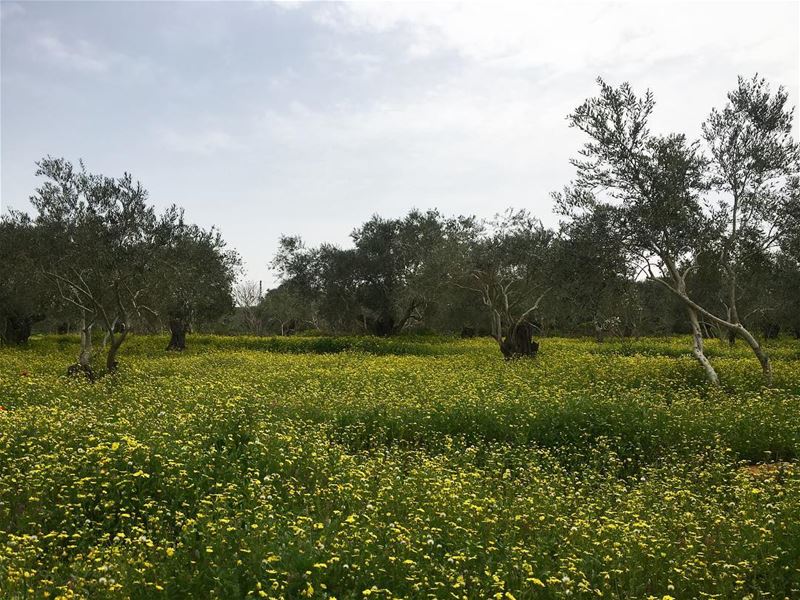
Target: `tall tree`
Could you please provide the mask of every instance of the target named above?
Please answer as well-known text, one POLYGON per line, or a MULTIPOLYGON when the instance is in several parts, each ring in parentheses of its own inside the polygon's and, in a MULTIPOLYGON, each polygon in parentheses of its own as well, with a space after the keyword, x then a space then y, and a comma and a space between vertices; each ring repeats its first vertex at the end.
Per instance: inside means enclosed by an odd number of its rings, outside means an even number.
POLYGON ((792 180, 797 177, 800 154, 800 146, 792 138, 793 108, 787 108, 788 94, 782 86, 773 95, 766 80, 757 76, 750 79, 739 77, 737 88, 728 94, 728 103, 720 110, 714 108, 703 126, 703 134, 710 150, 713 186, 724 198, 716 207, 725 227, 719 243, 721 263, 724 270, 727 295, 725 319, 709 314, 709 318, 749 342, 761 363, 766 379, 771 380, 771 366, 768 356, 744 327, 739 309, 740 277, 745 262, 777 248, 782 235, 788 235, 787 206, 792 200, 792 180))
POLYGON ((654 136, 648 130, 648 121, 654 106, 654 97, 649 91, 640 99, 626 82, 616 89, 599 78, 600 95, 587 100, 570 115, 570 124, 591 137, 581 151, 582 158, 571 161, 579 173, 575 188, 564 196, 564 206, 574 214, 604 210, 616 210, 629 256, 634 259, 639 272, 665 286, 684 301, 692 331, 694 356, 702 366, 709 381, 718 385, 718 375, 705 353, 698 306, 687 297, 686 277, 694 266, 694 259, 714 240, 719 225, 704 212, 703 195, 707 187, 704 179, 706 163, 696 143, 688 143, 684 135, 654 136), (594 192, 603 190, 605 197, 599 199, 594 192))
MULTIPOLYGON (((698 142, 688 143, 684 135, 654 136, 648 130, 648 120, 655 104, 651 92, 639 99, 627 83, 615 88, 600 80, 600 96, 588 100, 569 117, 572 125, 587 133, 592 140, 584 145, 581 159, 573 161, 579 172, 577 187, 583 190, 605 190, 612 200, 617 200, 631 255, 638 257, 642 272, 662 285, 685 305, 692 328, 695 356, 703 366, 710 381, 718 384, 718 377, 704 353, 700 317, 713 322, 747 341, 761 365, 766 384, 772 383, 770 359, 754 335, 742 324, 737 307, 739 292, 737 277, 746 258, 774 247, 786 231, 785 208, 791 201, 797 169, 797 146, 790 138, 792 111, 785 110, 786 94, 781 88, 774 97, 765 82, 756 78, 749 81, 739 79, 739 88, 729 95, 729 104, 721 111, 714 111, 704 127, 704 137, 711 151, 711 162, 703 156, 698 142), (699 267, 698 257, 708 253, 721 255, 729 291, 726 315, 719 315, 711 307, 700 304, 687 287, 687 276, 699 267), (718 192, 728 192, 735 198, 731 204, 708 192, 709 184, 718 192)), ((609 201, 589 200, 576 193, 571 206, 593 210, 609 201)))
POLYGON ((774 300, 777 310, 777 318, 793 332, 796 337, 800 339, 800 179, 795 176, 788 186, 789 197, 782 207, 781 219, 785 226, 785 233, 781 237, 779 243, 779 249, 774 262, 774 277, 772 281, 774 300))

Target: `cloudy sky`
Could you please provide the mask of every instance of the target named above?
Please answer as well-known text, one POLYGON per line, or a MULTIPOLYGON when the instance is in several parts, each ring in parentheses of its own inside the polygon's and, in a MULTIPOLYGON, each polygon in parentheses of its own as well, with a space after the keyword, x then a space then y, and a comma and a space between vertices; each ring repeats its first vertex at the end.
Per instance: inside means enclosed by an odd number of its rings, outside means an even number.
POLYGON ((372 214, 399 216, 411 208, 436 208, 447 214, 492 215, 509 207, 525 207, 553 225, 549 193, 562 187, 573 176, 569 161, 583 141, 579 133, 569 129, 564 116, 595 90, 595 77, 654 90, 657 102, 653 129, 696 134, 711 106, 720 105, 740 74, 759 73, 789 89, 793 105, 798 101, 800 6, 797 2, 477 3, 445 3, 43 2, 1 2, 2 33, 0 135, 2 209, 25 208, 36 183, 34 162, 46 154, 84 160, 90 170, 114 176, 128 170, 146 186, 155 205, 182 204, 193 221, 218 228, 243 257, 250 279, 273 283, 268 265, 280 234, 300 234, 309 242, 347 243, 349 231, 372 214))

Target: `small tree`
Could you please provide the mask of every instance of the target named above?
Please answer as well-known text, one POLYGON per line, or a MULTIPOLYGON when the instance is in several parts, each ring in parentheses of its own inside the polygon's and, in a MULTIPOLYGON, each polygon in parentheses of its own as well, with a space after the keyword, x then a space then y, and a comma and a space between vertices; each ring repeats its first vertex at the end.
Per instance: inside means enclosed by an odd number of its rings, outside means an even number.
POLYGON ((534 328, 533 317, 548 290, 545 286, 550 258, 549 253, 554 235, 524 211, 508 211, 505 215, 494 220, 469 244, 466 274, 459 286, 478 292, 488 313, 491 334, 498 344, 500 351, 506 359, 535 356, 540 345, 532 339, 534 328))
POLYGON ((98 323, 105 331, 108 344, 105 366, 109 373, 117 369, 117 355, 132 326, 132 318, 145 312, 155 313, 143 303, 156 219, 153 209, 146 204, 147 192, 126 173, 120 178, 112 178, 88 173, 82 163, 77 171, 68 161, 48 157, 38 163, 37 176, 47 177, 47 181, 37 189, 31 201, 37 212, 34 222, 48 244, 47 250, 41 253, 40 269, 53 284, 64 301, 77 309, 81 319, 81 347, 76 369, 93 376, 91 361, 93 352, 92 329, 98 323))
POLYGON ((257 335, 261 334, 263 325, 263 320, 261 315, 260 306, 263 296, 261 282, 257 283, 252 281, 243 281, 235 286, 233 293, 233 297, 244 324, 248 332, 253 335, 257 335))
POLYGON ((312 306, 305 301, 301 294, 296 291, 290 283, 285 283, 274 289, 268 290, 262 300, 260 308, 267 322, 275 325, 279 334, 283 336, 291 334, 302 324, 309 324, 314 325, 312 306))
POLYGON ((186 336, 195 322, 215 319, 233 310, 232 286, 241 264, 236 252, 226 249, 226 245, 220 234, 213 229, 207 230, 185 222, 183 210, 173 206, 163 214, 157 226, 153 251, 154 280, 151 289, 151 295, 160 315, 166 319, 171 335, 167 350, 183 351, 186 346, 186 336))

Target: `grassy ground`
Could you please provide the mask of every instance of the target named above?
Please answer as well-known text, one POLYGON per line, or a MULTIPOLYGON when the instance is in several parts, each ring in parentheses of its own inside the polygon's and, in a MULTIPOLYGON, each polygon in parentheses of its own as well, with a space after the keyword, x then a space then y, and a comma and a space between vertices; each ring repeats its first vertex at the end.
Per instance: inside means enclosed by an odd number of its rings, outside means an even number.
POLYGON ((537 360, 506 363, 489 340, 326 338, 261 339, 191 336, 186 354, 165 354, 166 337, 135 337, 122 349, 120 374, 91 384, 62 376, 77 351, 75 338, 35 338, 28 349, 0 348, 0 560, 0 597, 71 597, 103 598, 270 597, 556 598, 569 596, 625 598, 800 598, 800 386, 800 344, 789 339, 769 345, 776 369, 773 389, 761 389, 758 365, 745 347, 711 342, 709 352, 725 384, 722 390, 709 389, 688 353, 689 339, 650 339, 600 344, 585 340, 545 339, 537 360))

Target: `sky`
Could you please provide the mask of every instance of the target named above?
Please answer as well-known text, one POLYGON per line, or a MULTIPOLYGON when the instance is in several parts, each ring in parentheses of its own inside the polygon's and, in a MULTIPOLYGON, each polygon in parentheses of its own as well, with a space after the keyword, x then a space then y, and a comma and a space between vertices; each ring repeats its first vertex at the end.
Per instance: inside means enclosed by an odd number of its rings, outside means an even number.
POLYGON ((493 2, 489 3, 113 2, 1 2, 0 7, 0 209, 29 209, 28 199, 38 184, 35 162, 48 154, 86 162, 87 170, 115 177, 129 171, 149 191, 150 201, 160 209, 175 204, 185 207, 188 219, 205 227, 216 226, 244 259, 245 277, 271 287, 277 281, 269 266, 281 234, 301 235, 310 246, 325 241, 347 245, 351 230, 371 216, 400 217, 413 208, 490 217, 510 207, 527 209, 551 226, 557 224, 550 196, 575 176, 569 160, 577 155, 584 136, 569 127, 565 117, 595 91, 598 76, 615 85, 627 81, 639 92, 652 89, 657 103, 652 122, 654 132, 683 132, 695 139, 712 106, 722 106, 738 75, 759 74, 788 90, 793 105, 799 101, 800 2, 493 2))

